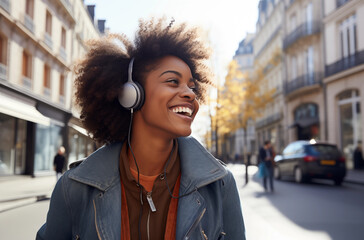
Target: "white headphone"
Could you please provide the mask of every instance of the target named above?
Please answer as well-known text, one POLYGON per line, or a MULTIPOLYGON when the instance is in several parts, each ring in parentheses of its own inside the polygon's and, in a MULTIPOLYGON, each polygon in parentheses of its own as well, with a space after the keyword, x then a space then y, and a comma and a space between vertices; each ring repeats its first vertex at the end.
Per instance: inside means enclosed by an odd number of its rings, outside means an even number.
POLYGON ((135 110, 139 110, 142 106, 144 102, 144 91, 142 87, 139 83, 133 81, 132 79, 132 75, 134 58, 132 58, 129 64, 128 73, 128 80, 123 86, 119 94, 118 98, 120 105, 129 110, 131 109, 135 110))

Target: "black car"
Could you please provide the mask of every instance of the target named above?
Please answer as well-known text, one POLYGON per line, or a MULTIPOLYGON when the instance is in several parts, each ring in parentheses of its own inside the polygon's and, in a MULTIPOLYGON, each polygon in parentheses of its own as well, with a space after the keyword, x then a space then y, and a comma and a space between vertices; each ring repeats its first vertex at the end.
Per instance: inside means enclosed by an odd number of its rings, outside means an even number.
POLYGON ((283 151, 282 155, 277 155, 275 158, 275 164, 274 175, 277 180, 284 176, 293 176, 296 182, 304 182, 308 181, 312 178, 331 179, 334 181, 335 185, 341 185, 342 182, 346 174, 345 158, 336 145, 324 143, 318 143, 314 141, 296 141, 289 144, 283 151))

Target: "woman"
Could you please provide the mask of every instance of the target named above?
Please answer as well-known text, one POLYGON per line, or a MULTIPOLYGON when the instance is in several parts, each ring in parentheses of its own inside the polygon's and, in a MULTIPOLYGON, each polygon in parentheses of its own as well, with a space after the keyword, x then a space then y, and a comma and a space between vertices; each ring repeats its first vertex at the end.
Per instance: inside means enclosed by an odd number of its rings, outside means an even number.
POLYGON ((192 122, 199 109, 199 101, 204 100, 204 85, 210 83, 208 69, 203 63, 209 56, 207 49, 198 38, 197 29, 188 29, 185 25, 173 26, 173 21, 168 25, 162 19, 146 22, 141 21, 133 44, 123 36, 116 36, 91 42, 89 51, 85 59, 78 66, 76 83, 76 100, 81 110, 81 119, 94 140, 106 144, 87 158, 79 165, 66 172, 57 185, 53 193, 46 222, 38 232, 37 239, 180 239, 230 239, 245 239, 245 232, 238 193, 232 174, 194 139, 190 136, 192 122), (114 40, 121 40, 122 46, 114 40))

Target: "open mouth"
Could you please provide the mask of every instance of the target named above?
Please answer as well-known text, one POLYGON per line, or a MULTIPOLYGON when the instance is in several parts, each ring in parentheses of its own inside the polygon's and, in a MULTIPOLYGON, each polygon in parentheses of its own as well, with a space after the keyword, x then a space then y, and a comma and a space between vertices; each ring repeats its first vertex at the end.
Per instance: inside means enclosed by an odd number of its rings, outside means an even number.
POLYGON ((193 110, 191 108, 185 107, 176 107, 172 109, 173 112, 178 114, 186 116, 191 117, 193 113, 193 110))

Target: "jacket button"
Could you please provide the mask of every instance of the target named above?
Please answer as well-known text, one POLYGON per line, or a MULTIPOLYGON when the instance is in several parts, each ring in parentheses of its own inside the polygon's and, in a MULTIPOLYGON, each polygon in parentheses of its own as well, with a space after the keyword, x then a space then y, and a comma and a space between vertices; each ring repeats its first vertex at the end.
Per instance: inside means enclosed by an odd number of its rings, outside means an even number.
POLYGON ((197 199, 197 202, 200 206, 201 203, 199 199, 197 199))
POLYGON ((102 198, 103 197, 103 193, 99 193, 99 198, 102 198))

